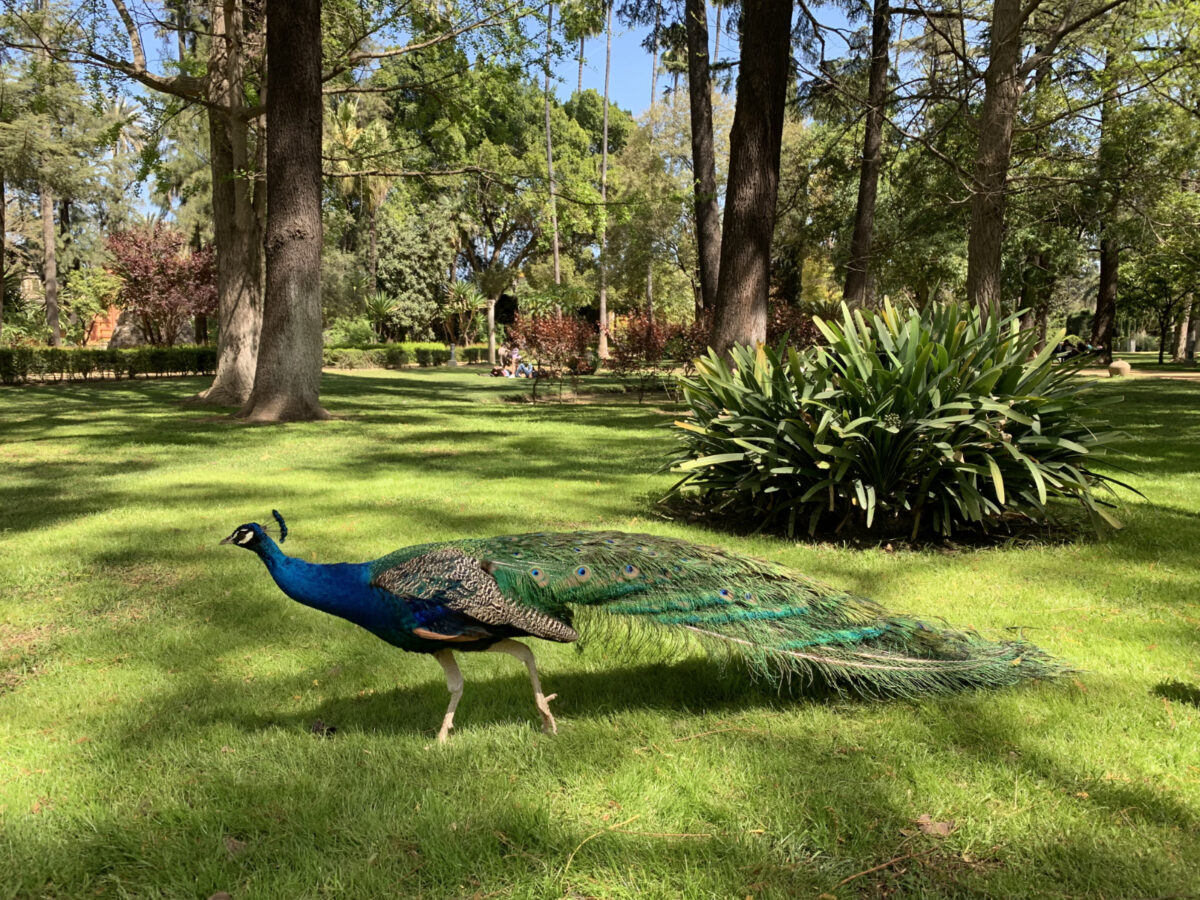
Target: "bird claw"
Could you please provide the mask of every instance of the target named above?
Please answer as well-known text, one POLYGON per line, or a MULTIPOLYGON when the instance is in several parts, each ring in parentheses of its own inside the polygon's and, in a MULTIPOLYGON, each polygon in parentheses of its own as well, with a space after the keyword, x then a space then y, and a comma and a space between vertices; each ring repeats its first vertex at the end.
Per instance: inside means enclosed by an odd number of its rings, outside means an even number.
POLYGON ((557 728, 555 719, 549 708, 549 702, 557 698, 557 694, 552 694, 540 698, 537 705, 542 717, 542 727, 543 733, 550 734, 557 734, 557 728))

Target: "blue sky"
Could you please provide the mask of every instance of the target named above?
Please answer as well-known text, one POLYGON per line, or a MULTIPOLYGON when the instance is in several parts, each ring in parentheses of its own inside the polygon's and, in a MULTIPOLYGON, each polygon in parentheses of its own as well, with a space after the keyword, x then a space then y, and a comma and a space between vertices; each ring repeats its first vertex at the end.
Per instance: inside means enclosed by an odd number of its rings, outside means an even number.
MULTIPOLYGON (((648 107, 650 98, 651 55, 640 45, 650 31, 649 25, 630 30, 620 24, 614 15, 613 49, 610 82, 610 95, 614 103, 638 115, 648 107)), ((605 41, 603 35, 588 40, 585 45, 584 87, 602 92, 604 79, 605 41)), ((575 90, 578 77, 577 60, 572 54, 555 68, 558 96, 564 100, 575 90)), ((736 60, 739 50, 735 36, 724 32, 720 41, 719 61, 736 60)), ((823 24, 845 29, 846 21, 842 13, 819 6, 813 12, 823 24)), ((826 38, 829 56, 841 56, 846 45, 835 36, 829 34, 826 38)), ((708 11, 710 46, 715 43, 716 9, 710 5, 708 11)), ((658 88, 660 100, 664 87, 669 87, 671 76, 659 71, 658 88)), ((723 28, 729 18, 725 14, 722 24, 723 28)))

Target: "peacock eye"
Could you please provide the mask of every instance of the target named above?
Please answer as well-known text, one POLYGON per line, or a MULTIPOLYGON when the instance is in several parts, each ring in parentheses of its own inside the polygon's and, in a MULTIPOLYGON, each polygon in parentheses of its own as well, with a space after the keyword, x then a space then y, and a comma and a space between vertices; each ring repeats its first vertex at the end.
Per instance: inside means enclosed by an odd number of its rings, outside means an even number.
POLYGON ((726 598, 730 596, 730 591, 727 589, 720 589, 719 595, 726 598))
POLYGON ((587 575, 588 571, 586 567, 579 567, 576 571, 577 575, 582 577, 587 575))

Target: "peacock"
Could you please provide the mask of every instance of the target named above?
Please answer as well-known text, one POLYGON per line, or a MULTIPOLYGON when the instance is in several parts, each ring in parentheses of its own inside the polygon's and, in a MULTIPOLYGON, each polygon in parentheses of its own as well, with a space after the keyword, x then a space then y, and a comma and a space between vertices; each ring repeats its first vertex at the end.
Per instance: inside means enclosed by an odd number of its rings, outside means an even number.
POLYGON ((977 687, 996 687, 1056 675, 1065 668, 1025 641, 989 642, 970 630, 953 630, 937 623, 890 615, 876 602, 820 583, 780 564, 674 539, 615 531, 523 534, 414 545, 364 563, 317 564, 286 555, 280 547, 289 533, 283 516, 273 510, 274 524, 244 523, 220 543, 236 544, 257 554, 283 593, 305 605, 347 619, 402 650, 431 654, 443 668, 450 697, 437 739, 446 742, 465 684, 454 652, 499 652, 518 658, 527 668, 544 732, 555 733, 558 727, 549 705, 557 694, 544 694, 532 650, 515 638, 534 638, 563 643, 577 642, 586 618, 628 626, 628 634, 645 639, 681 637, 732 653, 757 675, 780 687, 794 675, 878 697, 912 695, 977 687))

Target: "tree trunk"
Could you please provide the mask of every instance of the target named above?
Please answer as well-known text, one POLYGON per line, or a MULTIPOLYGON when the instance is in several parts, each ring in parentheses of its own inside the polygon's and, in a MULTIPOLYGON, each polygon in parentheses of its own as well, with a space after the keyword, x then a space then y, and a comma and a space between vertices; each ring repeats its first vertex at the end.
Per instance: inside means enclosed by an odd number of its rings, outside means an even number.
MULTIPOLYGON (((61 240, 60 250, 63 256, 69 256, 72 249, 71 225, 72 213, 72 200, 68 197, 61 197, 58 202, 59 210, 59 233, 61 240)), ((69 298, 70 272, 79 270, 81 266, 81 261, 76 253, 69 267, 65 267, 59 276, 58 285, 60 291, 66 291, 69 298)), ((60 317, 65 310, 67 323, 73 333, 75 328, 79 323, 79 314, 72 303, 60 303, 60 317)))
POLYGON ((843 298, 849 304, 861 306, 869 303, 868 278, 879 175, 882 161, 884 107, 887 91, 891 18, 889 12, 890 0, 875 0, 872 27, 871 53, 866 118, 857 203, 843 298))
POLYGON ((714 47, 712 58, 712 62, 715 63, 719 61, 719 54, 721 31, 721 25, 723 6, 719 3, 715 3, 716 11, 714 47))
POLYGON ((551 126, 551 96, 550 92, 553 4, 548 6, 545 60, 545 77, 544 100, 546 151, 549 185, 549 193, 552 233, 553 266, 554 282, 556 286, 561 284, 558 222, 557 217, 556 194, 553 160, 551 126))
POLYGON ((752 344, 766 339, 767 309, 772 241, 778 186, 782 132, 791 55, 790 40, 793 3, 789 0, 744 0, 742 18, 742 34, 735 115, 730 138, 730 161, 713 339, 713 347, 724 354, 735 344, 752 344))
POLYGON ((199 405, 242 406, 249 397, 253 386, 262 320, 262 226, 257 207, 261 205, 263 186, 255 186, 255 173, 262 171, 257 159, 252 167, 248 147, 249 131, 239 115, 244 99, 244 52, 241 6, 233 0, 215 0, 212 5, 213 29, 208 65, 210 163, 218 307, 217 371, 212 385, 188 401, 199 405))
MULTIPOLYGON (((606 51, 603 108, 601 176, 601 204, 607 204, 608 135, 609 123, 609 91, 611 60, 613 2, 608 0, 606 20, 606 51)), ((599 264, 599 322, 607 322, 607 208, 605 205, 602 231, 599 264)), ((608 339, 608 329, 602 327, 599 331, 598 346, 598 357, 604 360, 609 358, 608 339)))
POLYGON ((1100 349, 1100 360, 1106 364, 1112 361, 1119 267, 1119 247, 1115 239, 1108 237, 1102 237, 1100 243, 1100 260, 1099 283, 1096 312, 1093 321, 1091 343, 1100 349))
POLYGON ((368 247, 370 287, 370 294, 373 298, 377 293, 377 264, 378 260, 377 253, 377 209, 373 198, 369 204, 368 215, 369 241, 368 247))
POLYGON ((581 33, 579 37, 579 85, 575 88, 575 92, 579 94, 583 94, 583 45, 584 37, 581 33))
POLYGON ((701 301, 705 309, 712 310, 716 304, 721 256, 721 226, 715 170, 711 85, 708 52, 708 32, 705 0, 687 0, 685 9, 695 212, 701 301))
POLYGON ((496 361, 495 308, 499 298, 497 297, 487 299, 487 321, 488 343, 488 365, 495 367, 496 361))
POLYGON ((1000 313, 1002 300, 1001 270, 1007 183, 1015 120, 1025 81, 1020 73, 1022 9, 1022 0, 994 0, 991 26, 990 61, 984 77, 985 93, 980 121, 971 208, 968 254, 967 292, 969 302, 977 306, 985 316, 1000 313))
MULTIPOLYGON (((650 148, 653 153, 655 132, 657 124, 654 117, 657 86, 658 42, 661 18, 661 5, 655 1, 655 18, 652 39, 652 55, 649 118, 650 129, 649 140, 650 148)), ((650 253, 650 258, 647 263, 646 286, 646 301, 647 315, 652 323, 654 315, 653 290, 653 241, 648 249, 650 253)))
POLYGON ((59 316, 57 270, 56 237, 54 226, 54 197, 48 185, 42 184, 40 188, 40 207, 44 253, 43 277, 44 281, 46 321, 51 333, 51 345, 57 347, 62 346, 62 337, 59 316))
POLYGON ((267 80, 278 89, 267 91, 266 104, 268 127, 266 155, 267 183, 266 271, 267 279, 262 331, 253 391, 238 416, 254 421, 291 421, 329 418, 319 401, 322 354, 321 337, 320 274, 322 235, 321 204, 322 187, 321 160, 323 106, 321 72, 321 6, 319 0, 267 0, 267 80))
POLYGON ((1189 299, 1185 304, 1184 313, 1179 323, 1176 344, 1173 356, 1173 362, 1182 362, 1186 360, 1187 350, 1187 344, 1190 327, 1193 308, 1193 302, 1189 299))

